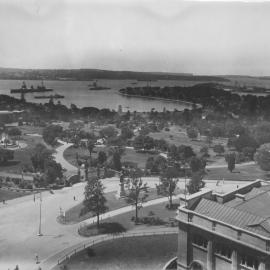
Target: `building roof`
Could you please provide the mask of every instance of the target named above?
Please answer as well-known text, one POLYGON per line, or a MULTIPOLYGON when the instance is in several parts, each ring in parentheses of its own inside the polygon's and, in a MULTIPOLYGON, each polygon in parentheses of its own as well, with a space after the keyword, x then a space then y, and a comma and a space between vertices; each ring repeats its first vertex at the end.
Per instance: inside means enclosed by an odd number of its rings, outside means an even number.
POLYGON ((270 237, 270 219, 259 216, 246 211, 237 209, 223 204, 220 204, 214 201, 203 198, 198 204, 193 211, 208 217, 240 228, 268 237, 270 237))
POLYGON ((246 194, 244 194, 244 200, 243 200, 236 198, 224 204, 227 206, 232 207, 239 210, 248 212, 257 216, 261 217, 266 218, 270 217, 270 207, 266 207, 270 205, 270 185, 266 185, 268 186, 263 186, 258 188, 254 188, 249 192, 246 194))

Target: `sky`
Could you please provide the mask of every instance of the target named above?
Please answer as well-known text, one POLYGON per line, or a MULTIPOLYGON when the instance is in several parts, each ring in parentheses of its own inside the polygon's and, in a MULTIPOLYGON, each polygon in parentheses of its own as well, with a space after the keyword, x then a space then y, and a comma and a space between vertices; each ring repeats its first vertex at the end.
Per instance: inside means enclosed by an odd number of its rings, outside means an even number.
POLYGON ((218 75, 232 74, 261 76, 270 75, 270 2, 216 2, 167 0, 0 0, 0 67, 29 68, 90 68, 116 70, 155 71, 218 75))

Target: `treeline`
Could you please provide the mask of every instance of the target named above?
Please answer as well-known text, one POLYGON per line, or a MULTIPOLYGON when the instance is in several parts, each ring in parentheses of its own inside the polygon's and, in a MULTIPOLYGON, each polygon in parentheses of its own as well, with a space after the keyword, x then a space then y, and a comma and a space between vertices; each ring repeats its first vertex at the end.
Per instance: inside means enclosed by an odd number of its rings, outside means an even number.
POLYGON ((0 95, 0 110, 23 110, 23 121, 28 122, 32 122, 39 126, 46 125, 46 121, 56 120, 69 121, 73 119, 84 119, 91 120, 91 118, 97 120, 110 122, 117 115, 117 112, 109 109, 100 109, 93 107, 87 107, 79 108, 73 104, 69 108, 59 102, 57 104, 51 103, 42 104, 26 102, 6 95, 0 95))
POLYGON ((144 72, 122 71, 99 70, 97 69, 32 69, 14 69, 0 68, 0 79, 12 79, 35 80, 47 79, 52 80, 78 80, 105 79, 119 79, 144 80, 148 81, 155 80, 176 80, 199 81, 229 81, 226 79, 221 77, 211 76, 202 76, 183 73, 176 74, 174 73, 166 73, 144 72))
POLYGON ((213 109, 213 110, 226 113, 230 112, 239 115, 262 115, 269 118, 270 108, 270 95, 266 96, 245 95, 241 95, 224 90, 222 85, 211 83, 203 83, 188 87, 174 86, 176 87, 146 87, 129 87, 119 90, 121 94, 132 95, 138 95, 142 96, 187 101, 196 104, 201 104, 205 108, 213 109))

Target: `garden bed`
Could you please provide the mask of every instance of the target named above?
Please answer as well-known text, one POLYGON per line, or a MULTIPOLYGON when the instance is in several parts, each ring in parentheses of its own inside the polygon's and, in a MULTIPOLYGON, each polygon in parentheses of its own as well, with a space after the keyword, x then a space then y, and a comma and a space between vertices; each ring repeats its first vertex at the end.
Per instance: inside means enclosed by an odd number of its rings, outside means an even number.
MULTIPOLYGON (((165 265, 167 261, 176 256, 177 252, 177 235, 144 236, 140 236, 122 239, 117 239, 99 244, 88 250, 83 251, 79 253, 66 262, 67 270, 91 270, 95 269, 104 270, 137 270, 142 269, 146 270, 161 269, 165 265)), ((53 270, 57 270, 61 269, 60 266, 56 266, 53 270)))

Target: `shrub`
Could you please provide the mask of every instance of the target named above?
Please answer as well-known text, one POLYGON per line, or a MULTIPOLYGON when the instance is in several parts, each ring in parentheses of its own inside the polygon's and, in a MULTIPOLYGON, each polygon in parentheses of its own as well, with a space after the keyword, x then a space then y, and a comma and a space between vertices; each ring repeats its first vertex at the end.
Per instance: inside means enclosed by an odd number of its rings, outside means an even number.
POLYGON ((166 208, 169 210, 177 210, 179 206, 179 204, 173 204, 172 203, 171 208, 169 204, 166 204, 166 208))
POLYGON ((107 169, 105 174, 104 175, 105 178, 110 178, 114 176, 115 175, 115 171, 108 169, 107 169))
POLYGON ((143 217, 139 219, 139 223, 140 223, 152 226, 163 225, 166 223, 165 221, 158 217, 150 216, 146 216, 148 217, 143 217))

